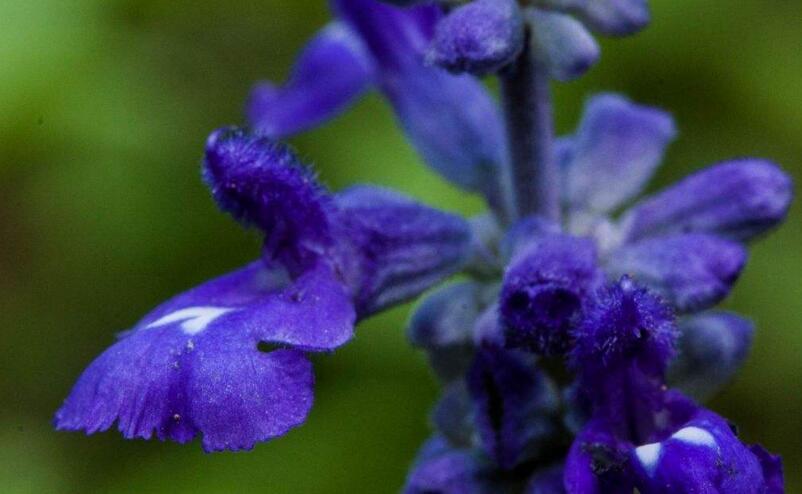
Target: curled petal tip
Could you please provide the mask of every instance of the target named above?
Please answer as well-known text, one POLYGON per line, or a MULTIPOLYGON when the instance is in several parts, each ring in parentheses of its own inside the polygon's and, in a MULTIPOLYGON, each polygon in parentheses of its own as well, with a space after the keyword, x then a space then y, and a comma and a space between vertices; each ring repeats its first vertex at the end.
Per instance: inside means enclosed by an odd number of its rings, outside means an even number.
POLYGON ((308 255, 308 251, 318 251, 331 242, 329 216, 332 208, 328 194, 317 182, 310 170, 302 164, 287 147, 260 134, 233 127, 227 127, 214 131, 207 140, 205 158, 203 164, 203 176, 220 208, 247 225, 255 225, 266 233, 266 247, 271 255, 286 260, 290 258, 297 262, 308 255))

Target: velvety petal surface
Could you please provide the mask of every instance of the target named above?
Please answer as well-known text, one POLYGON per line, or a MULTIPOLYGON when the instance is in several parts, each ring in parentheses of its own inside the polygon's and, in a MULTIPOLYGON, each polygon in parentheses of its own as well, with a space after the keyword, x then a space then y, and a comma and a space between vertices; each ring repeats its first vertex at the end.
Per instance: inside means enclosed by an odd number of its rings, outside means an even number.
POLYGON ((257 341, 233 334, 225 329, 193 338, 174 326, 140 330, 122 339, 97 358, 85 371, 55 417, 56 428, 63 430, 83 430, 89 434, 109 429, 116 421, 123 437, 149 439, 153 436, 184 443, 201 433, 205 451, 250 449, 258 442, 282 435, 305 420, 313 401, 313 378, 311 364, 301 352, 294 350, 277 350, 266 354, 256 350, 257 341))
POLYGON ((551 355, 560 354, 567 349, 569 342, 569 330, 580 316, 583 303, 601 279, 596 263, 596 250, 592 241, 564 235, 555 235, 542 238, 519 253, 509 266, 505 274, 499 303, 501 320, 505 327, 507 345, 516 348, 525 348, 538 353, 551 355))
POLYGON ((572 332, 574 343, 570 356, 570 363, 582 380, 589 380, 593 388, 600 389, 599 382, 606 379, 613 369, 623 368, 635 363, 639 371, 661 378, 670 359, 674 354, 674 345, 678 335, 674 322, 674 316, 671 310, 659 297, 638 285, 628 278, 624 278, 618 282, 599 290, 592 301, 586 304, 582 320, 572 332))
POLYGON ((424 298, 415 309, 407 328, 407 336, 413 346, 423 348, 436 375, 445 382, 461 379, 471 363, 475 349, 472 341, 474 322, 479 313, 480 307, 486 303, 484 299, 488 296, 479 283, 466 282, 447 285, 436 290, 424 298))
POLYGON ((766 487, 766 494, 782 494, 785 492, 784 485, 784 477, 782 459, 777 455, 772 454, 759 445, 751 445, 750 450, 760 462, 763 471, 763 475, 766 487))
POLYGON ((391 190, 367 186, 356 186, 336 195, 343 241, 349 242, 361 263, 355 293, 356 307, 361 317, 410 299, 456 272, 469 257, 472 240, 469 224, 463 218, 425 206, 391 190))
POLYGON ((645 240, 614 251, 607 262, 607 272, 614 277, 629 275, 664 297, 681 312, 695 312, 712 306, 724 299, 739 276, 747 258, 747 253, 742 245, 716 236, 700 234, 679 234, 645 240))
POLYGON ((373 61, 360 39, 342 22, 333 22, 320 31, 308 44, 301 53, 287 81, 281 87, 269 82, 262 82, 253 88, 246 106, 246 114, 252 127, 267 136, 275 138, 283 138, 315 126, 339 113, 366 90, 373 80, 373 61))
POLYGON ((303 265, 331 244, 330 212, 331 208, 329 195, 317 182, 309 169, 305 167, 289 149, 262 135, 235 128, 222 128, 211 134, 207 141, 202 174, 220 208, 247 225, 255 225, 265 232, 265 247, 269 256, 277 258, 286 265, 303 265))
POLYGON ((662 234, 684 232, 697 232, 714 234, 735 240, 748 240, 775 226, 785 218, 793 196, 792 179, 772 162, 756 159, 741 159, 711 166, 692 175, 659 193, 643 200, 631 209, 622 220, 626 240, 632 241, 662 234))
POLYGON ((587 424, 577 436, 571 446, 566 459, 564 469, 564 485, 566 494, 631 494, 633 490, 633 480, 629 478, 627 468, 629 447, 627 443, 616 438, 609 430, 604 420, 593 420, 587 424))
POLYGON ((342 345, 352 337, 355 320, 354 310, 345 287, 328 264, 320 260, 314 267, 292 281, 285 270, 277 267, 269 268, 260 260, 241 269, 207 282, 164 303, 142 319, 131 331, 139 331, 154 327, 175 326, 190 335, 224 328, 247 337, 252 336, 262 341, 290 346, 310 351, 328 351, 342 345))
POLYGON ((666 440, 637 446, 632 452, 631 462, 638 478, 638 487, 641 491, 658 494, 665 494, 681 492, 704 492, 734 494, 752 494, 766 492, 762 469, 756 456, 738 440, 727 422, 712 412, 700 410, 688 421, 680 426, 666 440))
POLYGON ((515 0, 476 0, 456 8, 444 19, 438 23, 428 56, 428 60, 452 72, 467 72, 478 75, 483 75, 496 71, 509 63, 519 54, 523 47, 524 37, 523 17, 515 0))
POLYGON ((676 134, 672 118, 664 112, 654 108, 638 105, 621 96, 613 94, 600 94, 588 100, 580 125, 572 139, 573 147, 569 163, 564 168, 564 199, 571 209, 602 213, 610 211, 637 195, 651 177, 661 161, 666 147, 676 134))
POLYGON ((292 281, 283 269, 269 269, 260 261, 239 270, 206 283, 168 301, 149 314, 87 368, 56 415, 56 426, 61 429, 80 430, 92 433, 108 429, 116 421, 125 438, 158 438, 186 442, 201 433, 206 451, 250 449, 257 442, 281 435, 304 421, 312 402, 312 367, 300 350, 330 350, 347 341, 352 335, 355 315, 344 286, 335 279, 331 269, 323 263, 292 281), (263 353, 258 349, 260 341, 290 347, 263 353))

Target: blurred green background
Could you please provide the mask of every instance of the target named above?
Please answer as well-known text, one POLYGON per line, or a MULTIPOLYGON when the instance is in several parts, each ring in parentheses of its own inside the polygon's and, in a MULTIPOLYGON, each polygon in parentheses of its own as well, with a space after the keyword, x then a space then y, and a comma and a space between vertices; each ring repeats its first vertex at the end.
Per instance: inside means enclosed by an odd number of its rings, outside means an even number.
MULTIPOLYGON (((317 358, 317 399, 308 424, 280 440, 262 444, 250 453, 204 455, 197 443, 183 447, 155 442, 124 442, 115 432, 92 436, 51 431, 50 419, 81 370, 125 328, 166 297, 255 257, 259 240, 216 211, 199 179, 198 166, 206 134, 218 125, 241 122, 241 106, 251 84, 261 78, 283 79, 298 48, 329 16, 323 0, 186 1, 128 0, 0 0, 0 431, 0 493, 248 492, 281 493, 395 492, 402 483, 409 460, 428 432, 426 413, 437 391, 421 355, 406 345, 402 328, 408 308, 401 308, 363 323, 356 341, 334 355, 317 358)), ((682 138, 672 147, 655 187, 718 159, 750 154, 776 159, 798 178, 802 175, 802 22, 798 2, 785 0, 653 0, 654 24, 641 35, 624 41, 605 42, 602 64, 580 82, 557 86, 558 127, 564 132, 573 127, 587 92, 612 89, 671 110, 678 120, 682 138)), ((802 217, 798 201, 784 227, 753 247, 751 263, 727 305, 755 318, 759 331, 754 352, 737 380, 712 405, 739 424, 744 437, 785 455, 789 492, 802 492, 802 334, 801 330, 802 217)), ((372 95, 343 117, 292 142, 333 189, 364 181, 394 186, 433 204, 471 214, 482 207, 425 170, 394 126, 391 114, 378 97, 372 95)))

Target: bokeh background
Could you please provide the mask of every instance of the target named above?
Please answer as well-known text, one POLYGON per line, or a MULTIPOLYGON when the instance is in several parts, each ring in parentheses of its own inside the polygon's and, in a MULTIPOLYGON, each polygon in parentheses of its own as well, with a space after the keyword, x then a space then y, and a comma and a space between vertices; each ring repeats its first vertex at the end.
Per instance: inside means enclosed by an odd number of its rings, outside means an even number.
MULTIPOLYGON (((293 493, 395 492, 403 482, 408 462, 428 432, 426 414, 437 390, 421 355, 406 345, 403 328, 408 306, 364 322, 355 341, 334 355, 317 358, 317 402, 307 425, 279 440, 261 445, 249 453, 204 455, 197 443, 185 446, 155 442, 124 442, 115 432, 93 436, 52 431, 49 420, 81 370, 125 328, 166 297, 255 257, 259 241, 216 210, 199 178, 199 162, 205 137, 213 127, 242 121, 241 104, 254 80, 283 78, 303 41, 329 18, 324 0, 177 0, 0 0, 0 493, 254 492, 293 493)), ((774 158, 799 179, 802 175, 802 22, 798 2, 786 0, 653 0, 654 25, 636 38, 604 44, 603 62, 581 81, 556 87, 559 129, 566 131, 575 125, 584 97, 591 91, 616 90, 675 112, 682 133, 656 180, 655 187, 715 160, 749 154, 774 158)), ((744 277, 726 305, 754 317, 759 329, 754 352, 737 380, 712 403, 715 408, 738 423, 744 437, 785 455, 789 492, 802 492, 802 314, 802 213, 798 200, 784 227, 756 245, 744 277)), ((396 128, 389 110, 375 94, 332 123, 292 142, 333 189, 362 180, 397 187, 429 203, 467 213, 479 211, 480 201, 461 194, 423 167, 396 128)))

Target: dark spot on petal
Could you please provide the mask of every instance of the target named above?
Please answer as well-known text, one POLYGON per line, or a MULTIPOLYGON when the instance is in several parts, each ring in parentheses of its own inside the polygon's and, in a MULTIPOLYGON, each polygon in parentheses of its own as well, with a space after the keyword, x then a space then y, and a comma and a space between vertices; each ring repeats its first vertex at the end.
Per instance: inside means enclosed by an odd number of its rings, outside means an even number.
POLYGON ((263 353, 268 353, 285 348, 285 346, 274 342, 259 341, 257 345, 257 350, 263 353))

